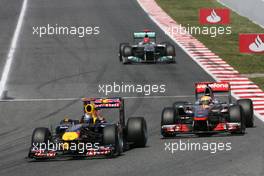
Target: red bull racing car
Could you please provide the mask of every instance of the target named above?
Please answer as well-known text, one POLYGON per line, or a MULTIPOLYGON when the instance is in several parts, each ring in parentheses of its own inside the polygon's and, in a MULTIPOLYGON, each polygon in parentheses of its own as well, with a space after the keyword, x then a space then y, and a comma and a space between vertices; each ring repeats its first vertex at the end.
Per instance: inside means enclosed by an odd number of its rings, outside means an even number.
POLYGON ((226 82, 202 82, 195 84, 195 96, 196 100, 195 103, 192 103, 184 101, 178 101, 174 103, 172 107, 167 107, 163 109, 161 119, 161 133, 163 137, 172 137, 178 134, 184 134, 188 133, 197 134, 198 136, 209 135, 220 133, 243 134, 245 133, 246 127, 253 127, 254 123, 253 112, 253 105, 251 99, 241 99, 233 103, 231 97, 230 84, 226 82), (228 98, 227 102, 219 100, 221 98, 228 98))
POLYGON ((98 156, 111 157, 117 156, 131 147, 145 147, 147 140, 147 125, 145 119, 142 117, 132 117, 128 119, 126 124, 125 118, 124 99, 120 98, 83 98, 83 104, 84 114, 80 120, 64 119, 56 127, 54 131, 51 129, 43 127, 35 128, 33 132, 31 146, 29 151, 28 158, 37 159, 53 159, 61 157, 100 157, 98 156), (109 123, 99 113, 101 109, 112 109, 114 108, 119 109, 119 119, 117 123, 109 123))

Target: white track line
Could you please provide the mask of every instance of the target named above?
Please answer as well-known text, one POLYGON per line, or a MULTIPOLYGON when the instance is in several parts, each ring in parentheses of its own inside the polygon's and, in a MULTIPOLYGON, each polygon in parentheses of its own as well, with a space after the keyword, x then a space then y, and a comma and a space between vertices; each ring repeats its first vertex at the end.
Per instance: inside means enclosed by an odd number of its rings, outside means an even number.
MULTIPOLYGON (((38 98, 33 98, 31 99, 0 99, 0 102, 33 102, 50 101, 77 101, 77 100, 81 101, 83 99, 81 98, 42 98, 44 99, 38 98)), ((195 95, 194 94, 192 95, 177 95, 159 96, 146 96, 138 97, 140 96, 128 97, 122 97, 120 98, 127 99, 159 99, 182 98, 191 98, 195 99, 195 95)), ((217 95, 217 97, 228 97, 225 95, 217 95)), ((100 98, 112 98, 110 97, 97 97, 100 98)), ((116 98, 118 98, 117 96, 116 98)))
MULTIPOLYGON (((82 98, 45 98, 41 99, 35 98, 31 98, 33 99, 4 99, 0 100, 0 102, 33 102, 50 101, 73 101, 82 100, 82 98)), ((195 95, 177 95, 173 96, 173 95, 171 96, 152 96, 136 97, 121 97, 124 99, 158 99, 175 98, 195 98, 195 95)), ((101 98, 110 98, 108 97, 98 97, 101 98)))
POLYGON ((23 22, 27 6, 27 4, 28 0, 24 0, 22 6, 20 14, 18 20, 15 30, 12 40, 9 50, 6 60, 6 62, 3 71, 2 76, 0 82, 0 97, 2 97, 2 95, 5 89, 6 84, 10 70, 13 60, 15 51, 17 46, 19 36, 23 22))

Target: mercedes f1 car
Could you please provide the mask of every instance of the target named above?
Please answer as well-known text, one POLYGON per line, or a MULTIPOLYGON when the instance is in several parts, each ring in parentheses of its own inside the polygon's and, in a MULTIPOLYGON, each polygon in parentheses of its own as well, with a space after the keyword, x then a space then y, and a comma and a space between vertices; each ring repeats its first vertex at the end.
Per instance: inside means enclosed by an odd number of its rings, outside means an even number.
POLYGON ((134 63, 143 63, 141 62, 148 63, 146 62, 155 63, 159 62, 162 63, 175 63, 175 59, 176 55, 175 48, 173 45, 168 42, 160 43, 161 44, 156 43, 156 33, 148 30, 146 30, 142 32, 134 32, 133 36, 134 42, 133 46, 128 43, 121 43, 119 47, 119 59, 123 64, 134 63))
POLYGON ((167 107, 163 109, 161 119, 161 133, 163 137, 172 137, 178 134, 185 134, 187 133, 196 134, 199 136, 210 135, 218 133, 243 134, 245 133, 246 127, 253 127, 254 123, 253 114, 253 105, 251 99, 241 99, 236 101, 236 103, 232 103, 230 87, 230 84, 226 82, 203 82, 195 84, 195 95, 196 99, 195 104, 184 101, 178 101, 174 103, 172 107, 167 107), (224 102, 219 99, 225 97, 223 98, 228 98, 228 102, 224 102), (217 94, 219 95, 217 98, 217 94))
POLYGON ((147 125, 145 119, 142 117, 131 117, 125 123, 125 118, 124 99, 120 98, 83 98, 83 104, 84 114, 80 120, 65 119, 61 121, 59 125, 53 130, 45 127, 35 128, 33 132, 31 146, 29 151, 28 158, 35 159, 53 159, 61 157, 114 157, 119 155, 124 151, 132 147, 145 147, 147 140, 147 125), (110 109, 115 108, 119 109, 119 119, 117 123, 109 123, 97 113, 102 109, 110 109))

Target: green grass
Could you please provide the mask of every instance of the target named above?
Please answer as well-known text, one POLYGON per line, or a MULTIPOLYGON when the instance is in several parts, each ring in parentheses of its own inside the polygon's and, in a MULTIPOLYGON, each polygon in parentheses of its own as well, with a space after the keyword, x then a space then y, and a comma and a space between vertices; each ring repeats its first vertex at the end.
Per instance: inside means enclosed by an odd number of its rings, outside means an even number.
POLYGON ((264 78, 262 77, 258 78, 251 78, 251 80, 257 84, 263 91, 264 89, 264 78))
MULTIPOLYGON (((194 35, 197 39, 206 45, 207 47, 226 61, 233 67, 241 73, 246 74, 258 72, 259 73, 264 73, 264 55, 258 54, 243 54, 239 53, 238 37, 239 33, 264 33, 264 29, 253 23, 246 18, 240 16, 232 11, 231 16, 231 22, 230 26, 232 27, 232 35, 219 35, 213 38, 209 36, 205 35, 194 35)), ((201 26, 199 23, 199 8, 221 7, 225 7, 219 3, 214 0, 155 0, 173 19, 184 26, 201 26)), ((261 83, 263 89, 263 80, 261 81, 256 81, 257 83, 261 83)), ((255 80, 259 80, 262 78, 258 78, 255 80)))

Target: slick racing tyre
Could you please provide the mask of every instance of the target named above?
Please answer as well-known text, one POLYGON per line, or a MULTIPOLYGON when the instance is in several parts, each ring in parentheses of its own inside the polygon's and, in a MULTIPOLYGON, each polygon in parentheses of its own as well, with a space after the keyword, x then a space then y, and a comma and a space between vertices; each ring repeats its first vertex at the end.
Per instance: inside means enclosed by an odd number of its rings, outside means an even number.
POLYGON ((119 59, 121 63, 123 55, 123 50, 124 46, 129 46, 129 43, 121 43, 119 46, 119 59))
POLYGON ((166 125, 171 125, 176 123, 176 110, 172 107, 167 107, 163 109, 161 117, 161 126, 166 125))
POLYGON ((103 141, 104 145, 113 145, 115 148, 115 153, 113 154, 120 155, 123 151, 123 139, 122 135, 118 132, 118 129, 116 125, 108 125, 110 126, 106 126, 103 130, 103 141))
POLYGON ((167 43, 165 48, 166 54, 167 56, 171 56, 175 57, 176 55, 175 49, 174 46, 168 43, 167 43))
POLYGON ((232 133, 243 134, 245 133, 246 126, 245 124, 245 120, 246 120, 242 109, 240 105, 233 105, 229 107, 229 122, 234 122, 241 123, 241 126, 239 131, 234 132, 232 133))
POLYGON ((145 146, 147 142, 148 135, 147 130, 147 125, 145 119, 142 117, 132 117, 128 119, 127 124, 127 141, 132 143, 137 147, 145 147, 145 146))
POLYGON ((254 125, 253 110, 253 105, 252 100, 248 99, 241 99, 237 101, 237 104, 241 106, 242 107, 245 118, 245 123, 246 127, 253 127, 254 125))
MULTIPOLYGON (((176 123, 177 123, 177 109, 176 109, 173 107, 165 107, 162 112, 161 119, 161 128, 164 125, 172 125, 176 123)), ((176 135, 173 133, 167 133, 162 131, 162 128, 161 131, 161 135, 164 137, 173 137, 176 135)))
POLYGON ((43 143, 47 144, 49 140, 50 142, 51 138, 51 133, 49 129, 44 127, 38 127, 40 128, 35 128, 32 135, 32 141, 31 139, 32 143, 31 142, 32 146, 34 142, 34 144, 39 144, 43 143))
POLYGON ((123 64, 127 64, 130 63, 128 59, 129 56, 133 56, 133 51, 131 46, 125 45, 127 46, 123 46, 122 57, 122 62, 123 64))
POLYGON ((133 54, 132 47, 127 45, 123 47, 123 51, 122 55, 125 57, 133 56, 133 54))

